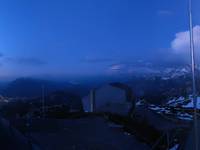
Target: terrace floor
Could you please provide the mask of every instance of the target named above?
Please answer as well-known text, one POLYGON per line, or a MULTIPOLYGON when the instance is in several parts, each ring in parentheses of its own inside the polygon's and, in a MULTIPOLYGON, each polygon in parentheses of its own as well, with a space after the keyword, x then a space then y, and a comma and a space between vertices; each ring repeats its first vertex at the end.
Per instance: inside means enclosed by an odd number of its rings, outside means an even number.
POLYGON ((87 118, 75 119, 41 119, 33 120, 32 124, 32 128, 30 134, 30 136, 35 143, 42 149, 47 150, 92 150, 125 150, 123 149, 130 150, 146 150, 151 149, 147 145, 137 140, 134 136, 124 132, 121 126, 114 124, 112 124, 103 118, 99 117, 85 117, 87 118))

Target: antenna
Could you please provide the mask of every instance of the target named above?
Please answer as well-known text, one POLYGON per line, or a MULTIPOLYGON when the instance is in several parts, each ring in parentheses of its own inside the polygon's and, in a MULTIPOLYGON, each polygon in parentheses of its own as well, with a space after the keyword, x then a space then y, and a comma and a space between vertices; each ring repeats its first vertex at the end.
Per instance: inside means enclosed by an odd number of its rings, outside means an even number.
POLYGON ((193 26, 192 9, 192 0, 188 0, 188 4, 189 18, 190 35, 190 48, 191 62, 192 78, 192 86, 193 92, 192 97, 193 97, 194 113, 194 138, 195 146, 195 150, 198 150, 198 137, 197 120, 197 101, 196 86, 195 65, 195 52, 194 45, 193 30, 193 26))
POLYGON ((45 117, 45 87, 46 86, 42 85, 42 112, 43 120, 45 117))
POLYGON ((95 112, 95 104, 96 106, 95 101, 95 90, 93 88, 90 92, 90 112, 95 112))

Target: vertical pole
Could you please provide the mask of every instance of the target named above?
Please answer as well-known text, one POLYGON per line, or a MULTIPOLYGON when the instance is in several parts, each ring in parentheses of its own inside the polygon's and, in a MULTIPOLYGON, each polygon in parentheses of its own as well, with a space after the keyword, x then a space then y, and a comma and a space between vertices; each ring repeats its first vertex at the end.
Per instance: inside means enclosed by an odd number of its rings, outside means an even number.
POLYGON ((95 90, 91 90, 90 95, 90 111, 93 112, 95 111, 95 104, 96 106, 95 101, 95 90))
POLYGON ((45 87, 46 86, 42 85, 42 110, 43 120, 45 117, 45 87))
POLYGON ((193 27, 192 10, 192 0, 188 0, 189 4, 188 6, 189 8, 189 18, 190 34, 190 48, 191 62, 192 78, 192 86, 193 92, 192 96, 193 96, 194 114, 194 138, 195 146, 195 150, 198 150, 198 132, 197 127, 198 129, 197 122, 197 101, 196 88, 196 84, 195 67, 195 55, 194 44, 193 31, 193 27))

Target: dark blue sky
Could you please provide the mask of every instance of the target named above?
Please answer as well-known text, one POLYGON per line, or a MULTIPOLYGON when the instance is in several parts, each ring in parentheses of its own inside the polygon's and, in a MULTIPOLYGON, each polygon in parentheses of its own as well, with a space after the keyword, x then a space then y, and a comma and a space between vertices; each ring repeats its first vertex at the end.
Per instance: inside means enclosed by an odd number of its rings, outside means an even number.
MULTIPOLYGON (((22 76, 53 76, 51 77, 70 76, 101 75, 108 74, 113 70, 117 70, 124 65, 131 64, 138 61, 154 61, 162 63, 178 61, 182 60, 186 53, 183 49, 188 46, 180 42, 179 38, 182 39, 182 35, 176 36, 177 33, 186 32, 186 36, 188 28, 187 4, 187 0, 94 0, 8 0, 4 1, 0 1, 0 63, 0 75, 1 79, 22 76)), ((195 0, 194 11, 194 25, 196 26, 197 38, 199 37, 199 18, 197 8, 199 2, 195 0)))

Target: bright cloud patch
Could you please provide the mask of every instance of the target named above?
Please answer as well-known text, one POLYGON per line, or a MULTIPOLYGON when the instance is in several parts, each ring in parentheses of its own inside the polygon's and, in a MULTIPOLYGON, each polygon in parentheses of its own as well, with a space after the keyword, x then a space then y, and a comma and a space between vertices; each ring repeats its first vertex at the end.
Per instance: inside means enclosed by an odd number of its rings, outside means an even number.
MULTIPOLYGON (((183 54, 189 52, 190 44, 190 40, 189 31, 183 31, 185 32, 181 32, 177 33, 175 38, 171 43, 171 48, 172 48, 174 52, 178 54, 183 53, 183 54)), ((200 52, 200 25, 196 25, 198 26, 193 27, 194 40, 195 46, 196 51, 199 51, 200 52)))
POLYGON ((122 64, 114 64, 116 65, 112 65, 109 69, 111 71, 118 71, 122 70, 125 66, 122 64))

